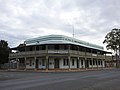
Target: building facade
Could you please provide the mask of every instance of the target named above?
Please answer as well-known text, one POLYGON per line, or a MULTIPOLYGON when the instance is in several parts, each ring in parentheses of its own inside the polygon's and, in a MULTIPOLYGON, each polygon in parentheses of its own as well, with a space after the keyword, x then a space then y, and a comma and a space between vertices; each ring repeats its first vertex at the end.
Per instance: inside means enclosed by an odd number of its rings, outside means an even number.
POLYGON ((49 36, 44 36, 36 38, 26 40, 23 44, 17 47, 11 49, 9 57, 9 60, 16 60, 17 62, 17 68, 20 69, 26 69, 45 70, 64 69, 82 69, 89 68, 87 69, 100 68, 104 68, 106 67, 105 64, 106 61, 111 61, 112 59, 112 57, 111 56, 107 56, 107 54, 112 54, 103 50, 103 47, 93 44, 83 41, 73 38, 61 35, 47 35, 49 36))

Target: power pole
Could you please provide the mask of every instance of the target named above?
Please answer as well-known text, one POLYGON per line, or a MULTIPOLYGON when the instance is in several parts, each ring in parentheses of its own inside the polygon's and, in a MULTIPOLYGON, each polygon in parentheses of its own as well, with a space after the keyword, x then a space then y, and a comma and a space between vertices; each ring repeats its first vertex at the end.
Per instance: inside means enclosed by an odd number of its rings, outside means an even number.
POLYGON ((72 25, 73 33, 73 40, 74 38, 74 25, 72 25))

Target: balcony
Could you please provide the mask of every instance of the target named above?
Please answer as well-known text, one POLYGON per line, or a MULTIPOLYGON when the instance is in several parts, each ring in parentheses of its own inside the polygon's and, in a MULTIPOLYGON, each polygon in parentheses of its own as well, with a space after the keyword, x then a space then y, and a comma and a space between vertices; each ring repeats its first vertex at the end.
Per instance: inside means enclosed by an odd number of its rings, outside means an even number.
POLYGON ((105 59, 105 55, 99 55, 98 53, 98 58, 101 59, 105 59))
MULTIPOLYGON (((85 57, 86 56, 90 58, 94 58, 105 59, 105 56, 103 55, 98 55, 100 54, 96 55, 98 54, 87 53, 73 50, 68 51, 70 50, 47 50, 49 51, 45 50, 41 50, 39 51, 32 51, 22 52, 14 53, 10 53, 9 58, 13 58, 20 57, 18 58, 22 57, 26 57, 37 56, 49 54, 64 54, 64 55, 69 53, 69 54, 73 55, 77 55, 85 57)), ((107 58, 110 59, 110 58, 111 57, 107 58)))
POLYGON ((17 56, 20 57, 28 56, 35 55, 44 54, 48 52, 46 50, 42 50, 40 51, 31 51, 23 52, 11 53, 9 55, 10 58, 17 57, 17 56))
POLYGON ((106 61, 111 61, 112 59, 112 57, 111 56, 107 56, 105 57, 106 61))
POLYGON ((48 50, 48 54, 67 54, 68 52, 68 50, 48 50))
POLYGON ((92 53, 86 53, 86 56, 92 56, 92 53))

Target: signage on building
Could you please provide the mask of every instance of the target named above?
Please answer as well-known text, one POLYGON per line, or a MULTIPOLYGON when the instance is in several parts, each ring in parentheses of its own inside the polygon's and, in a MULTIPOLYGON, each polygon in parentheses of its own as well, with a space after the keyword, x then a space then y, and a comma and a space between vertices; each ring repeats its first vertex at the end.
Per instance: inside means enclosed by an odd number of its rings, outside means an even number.
POLYGON ((48 51, 48 53, 68 53, 68 51, 64 51, 60 50, 62 51, 56 50, 57 51, 50 50, 52 51, 48 51))

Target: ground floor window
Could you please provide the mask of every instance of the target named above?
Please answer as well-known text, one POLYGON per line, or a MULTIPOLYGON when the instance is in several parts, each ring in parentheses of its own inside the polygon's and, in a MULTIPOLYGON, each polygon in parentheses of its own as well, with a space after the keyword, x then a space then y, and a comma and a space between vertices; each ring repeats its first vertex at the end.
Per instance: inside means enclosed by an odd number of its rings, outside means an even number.
POLYGON ((45 66, 45 59, 43 59, 39 61, 39 64, 43 66, 45 66))
POLYGON ((92 60, 90 60, 90 65, 92 65, 92 60))
POLYGON ((45 59, 42 59, 42 66, 45 66, 45 59))
POLYGON ((98 65, 102 64, 100 63, 101 61, 99 59, 98 64, 98 65))
POLYGON ((98 60, 96 60, 96 65, 98 65, 98 60))
POLYGON ((95 60, 93 60, 93 65, 95 65, 95 60))
POLYGON ((68 65, 68 59, 63 59, 63 65, 66 66, 68 65))
POLYGON ((29 66, 32 66, 32 60, 29 60, 29 66))
POLYGON ((72 66, 74 66, 74 59, 72 59, 72 66))
POLYGON ((101 60, 101 66, 103 64, 101 60))
POLYGON ((81 65, 83 65, 83 60, 81 60, 81 65))

